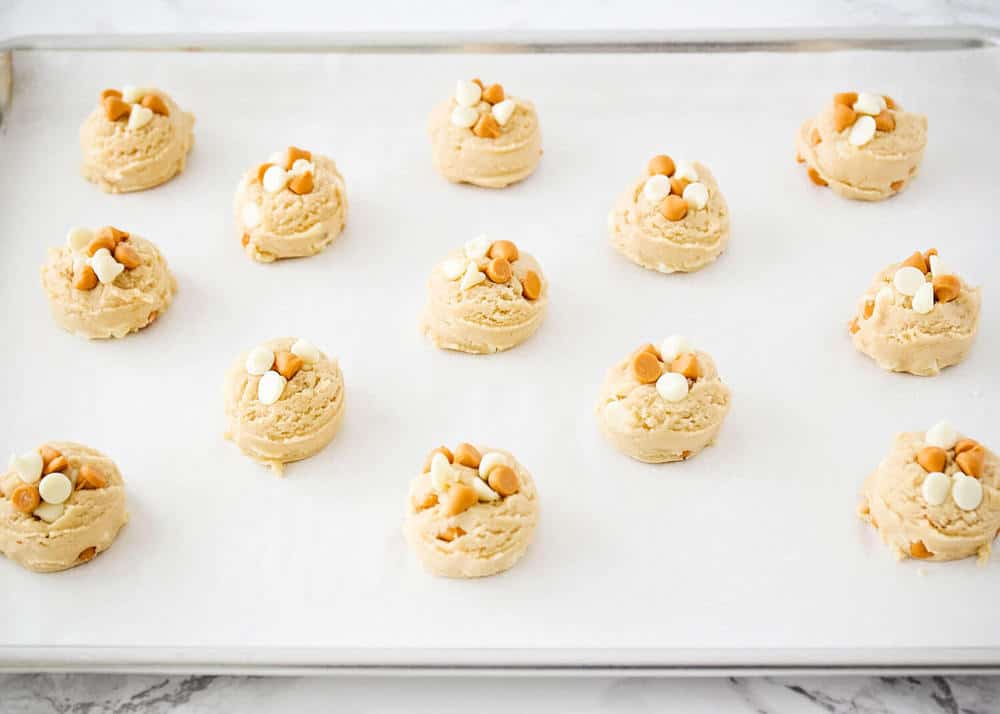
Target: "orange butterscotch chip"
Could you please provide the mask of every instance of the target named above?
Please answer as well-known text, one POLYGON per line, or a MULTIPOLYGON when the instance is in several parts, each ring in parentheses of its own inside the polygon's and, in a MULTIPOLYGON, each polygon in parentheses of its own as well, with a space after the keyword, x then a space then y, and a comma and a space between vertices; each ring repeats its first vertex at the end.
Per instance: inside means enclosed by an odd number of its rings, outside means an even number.
POLYGON ((117 244, 117 242, 111 234, 107 232, 101 231, 89 242, 86 248, 87 255, 92 257, 101 249, 106 249, 110 252, 113 252, 117 244))
POLYGON ((860 331, 860 327, 858 323, 857 318, 852 318, 849 324, 849 331, 851 334, 855 334, 860 331))
POLYGON ((62 455, 62 453, 57 449, 49 445, 42 445, 38 450, 43 462, 43 466, 46 465, 54 459, 62 455))
POLYGON ((96 273, 90 265, 83 265, 78 272, 74 276, 73 285, 75 289, 87 291, 95 289, 99 281, 96 273))
POLYGON ((101 472, 88 464, 85 464, 80 467, 77 478, 76 487, 77 490, 91 489, 98 489, 107 486, 107 480, 101 472))
POLYGON ((661 203, 659 207, 660 212, 663 217, 670 221, 677 221, 681 220, 687 215, 688 207, 687 202, 680 196, 673 194, 666 197, 661 203))
POLYGON ((809 167, 807 171, 807 174, 811 181, 818 186, 824 187, 828 186, 828 182, 821 176, 815 168, 809 167))
POLYGON ((661 357, 659 350, 651 343, 646 343, 639 348, 634 354, 638 354, 643 352, 647 352, 651 354, 659 360, 661 357))
POLYGON ((909 552, 912 558, 923 559, 930 558, 933 554, 927 549, 923 542, 918 540, 910 544, 909 552))
POLYGON ((47 475, 53 473, 63 472, 68 466, 68 460, 64 455, 60 454, 46 463, 45 464, 43 470, 43 475, 47 475))
POLYGON ((275 370, 287 380, 291 380, 300 370, 304 366, 304 361, 297 355, 288 351, 280 351, 275 354, 275 370))
POLYGON ((893 131, 895 128, 895 117, 887 110, 882 110, 875 118, 876 129, 880 131, 889 132, 893 131))
POLYGON ((129 116, 131 111, 131 105, 120 98, 122 97, 109 96, 101 101, 102 102, 106 118, 110 121, 115 121, 129 116))
POLYGON ((458 526, 453 526, 446 529, 437 535, 437 539, 447 542, 451 542, 460 537, 465 535, 466 531, 458 526))
POLYGON ((926 273, 928 269, 924 255, 918 251, 914 253, 905 260, 900 263, 900 267, 913 266, 922 272, 926 273))
POLYGON ((249 244, 250 237, 248 233, 243 233, 241 239, 241 243, 243 247, 245 247, 249 244))
POLYGON ((632 358, 631 363, 631 372, 635 379, 641 384, 650 384, 656 382, 662 374, 662 365, 656 355, 646 351, 637 352, 632 358))
POLYGON ((15 509, 22 513, 29 514, 33 512, 41 502, 38 486, 35 484, 26 484, 22 483, 12 491, 10 499, 15 509))
POLYGON ((482 138, 496 138, 501 135, 500 126, 491 113, 482 113, 473 128, 473 133, 482 138))
POLYGON ((865 320, 870 319, 874 312, 875 303, 874 299, 867 299, 864 304, 863 311, 862 315, 865 320))
POLYGON ((495 83, 482 90, 482 99, 491 104, 496 104, 503 101, 505 98, 505 93, 502 85, 495 83))
POLYGON ((127 269, 131 270, 137 267, 141 264, 141 259, 137 251, 130 246, 124 243, 120 243, 114 249, 113 254, 116 261, 121 264, 127 269))
POLYGON ((923 254, 929 265, 929 260, 932 255, 936 256, 939 254, 937 249, 932 247, 925 251, 923 254))
POLYGON ((950 302, 957 299, 961 291, 961 282, 955 275, 947 274, 945 275, 939 275, 933 279, 933 288, 935 299, 939 302, 950 302))
POLYGON ((840 132, 854 124, 857 117, 856 113, 851 107, 844 104, 836 103, 833 110, 833 119, 835 131, 840 132))
POLYGON ((684 189, 691 183, 689 179, 685 178, 678 178, 674 177, 670 179, 671 193, 677 196, 683 196, 684 189))
POLYGON ((141 101, 141 105, 160 115, 169 116, 169 109, 167 105, 160 96, 153 94, 146 94, 141 101))
POLYGON ((979 443, 972 439, 962 439, 955 444, 954 449, 956 455, 973 448, 979 445, 979 443))
POLYGON ((901 190, 905 183, 903 180, 898 180, 890 183, 890 187, 893 191, 897 192, 901 190))
POLYGON ((96 546, 90 546, 79 553, 77 560, 82 563, 83 562, 87 562, 93 559, 96 555, 96 546))
POLYGON ((485 86, 481 79, 477 77, 472 79, 472 83, 477 84, 480 88, 481 90, 485 90, 485 86))
POLYGON ((965 475, 979 478, 982 474, 985 463, 985 448, 978 444, 958 454, 955 459, 956 463, 965 475))
POLYGON ((512 495, 518 492, 519 488, 519 482, 515 471, 510 467, 506 465, 499 465, 490 470, 487 481, 490 487, 499 494, 504 497, 512 495))
POLYGON ((116 89, 109 88, 103 90, 100 94, 100 99, 102 102, 106 99, 110 97, 114 97, 120 99, 122 98, 122 92, 116 89))
POLYGON ((440 446, 431 451, 426 458, 423 468, 423 473, 426 473, 430 471, 431 463, 433 458, 436 453, 442 453, 447 459, 449 463, 454 463, 454 457, 452 452, 446 446, 440 446))
POLYGON ((291 146, 286 149, 284 170, 290 170, 296 160, 303 159, 307 161, 312 161, 312 156, 311 152, 294 146, 291 146))
POLYGON ((535 300, 540 297, 542 290, 542 284, 540 276, 534 270, 528 270, 524 276, 520 281, 522 286, 522 295, 529 300, 535 300))
POLYGON ((897 109, 897 104, 891 97, 887 95, 883 95, 883 98, 886 104, 887 109, 892 110, 897 109))
POLYGON ((501 284, 509 281, 512 275, 512 269, 510 263, 503 257, 492 259, 486 267, 485 272, 487 276, 492 282, 501 284))
POLYGON ((492 243, 488 252, 488 257, 493 258, 504 258, 510 263, 517 261, 519 257, 519 252, 515 243, 507 240, 499 240, 492 243))
POLYGON ((916 461, 924 470, 930 473, 935 472, 943 472, 945 466, 947 462, 947 454, 945 450, 935 446, 927 446, 920 449, 916 455, 916 461))
POLYGON ((849 106, 853 107, 858 98, 858 94, 855 92, 842 92, 834 95, 834 103, 836 104, 849 106))
POLYGON ((448 490, 444 496, 444 503, 445 515, 450 516, 454 516, 460 514, 474 505, 478 502, 478 496, 475 490, 470 486, 464 483, 459 482, 452 485, 448 490))
POLYGON ((678 373, 689 379, 696 380, 700 377, 702 373, 699 361, 694 353, 685 353, 679 355, 670 363, 669 368, 670 372, 678 373))
POLYGON ((288 184, 289 190, 298 195, 304 195, 312 192, 314 188, 314 180, 312 172, 306 172, 291 179, 288 184))
POLYGON ((414 507, 418 511, 433 507, 438 504, 438 497, 431 484, 429 478, 422 478, 421 482, 414 492, 411 497, 411 501, 414 507))
POLYGON ((481 454, 477 448, 470 444, 463 442, 458 445, 454 452, 454 463, 472 468, 478 469, 481 461, 481 454))
POLYGON ((675 161, 668 155, 655 155, 649 162, 647 166, 648 174, 655 175, 659 174, 667 176, 672 176, 676 169, 675 161))
POLYGON ((821 143, 822 139, 820 133, 815 127, 811 130, 809 138, 811 146, 815 146, 821 143))
POLYGON ((258 167, 256 179, 259 183, 263 181, 263 177, 267 170, 275 164, 269 163, 263 163, 258 167))

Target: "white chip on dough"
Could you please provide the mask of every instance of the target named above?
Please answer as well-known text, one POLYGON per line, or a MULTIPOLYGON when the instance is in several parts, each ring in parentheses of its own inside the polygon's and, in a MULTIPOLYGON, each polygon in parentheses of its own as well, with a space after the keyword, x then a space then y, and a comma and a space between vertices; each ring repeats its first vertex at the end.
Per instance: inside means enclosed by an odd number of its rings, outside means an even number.
POLYGON ((294 342, 290 349, 291 353, 296 355, 302 359, 305 363, 313 364, 319 361, 321 354, 319 349, 309 341, 300 338, 294 342))
POLYGON ((74 251, 82 251, 90 242, 94 236, 93 232, 89 229, 80 227, 75 227, 70 229, 67 235, 67 244, 70 249, 74 251))
POLYGON ((43 461, 39 451, 30 451, 18 456, 12 455, 9 461, 9 468, 16 471, 21 480, 29 484, 37 482, 41 475, 43 468, 43 461))
POLYGON ((952 485, 951 480, 948 476, 940 472, 931 472, 925 477, 921 487, 924 500, 929 505, 936 506, 944 503, 950 490, 952 485))
POLYGON ((937 423, 925 432, 925 440, 928 445, 935 446, 947 450, 952 449, 959 439, 959 435, 957 431, 948 421, 942 420, 937 423))
POLYGON ((467 80, 457 80, 454 95, 456 101, 460 106, 472 108, 480 101, 482 93, 482 89, 477 83, 467 80))
POLYGON ((123 272, 124 266, 116 261, 111 254, 106 248, 101 248, 90 258, 89 263, 91 267, 102 284, 110 284, 123 272))
POLYGON ((257 204, 253 202, 248 202, 243 205, 241 213, 242 222, 244 227, 250 229, 257 227, 260 223, 261 217, 260 210, 257 204))
POLYGON ((502 126, 506 125, 513 114, 517 104, 512 100, 506 99, 492 106, 492 113, 497 122, 502 126))
POLYGON ((679 335, 673 335, 664 339, 660 347, 661 359, 665 362, 671 362, 679 355, 692 352, 693 348, 689 341, 686 337, 679 335))
POLYGON ((275 193, 283 189, 289 180, 289 175, 281 166, 273 165, 266 170, 262 179, 262 184, 265 191, 269 193, 275 193))
POLYGON ((149 108, 139 105, 133 105, 130 112, 127 125, 127 130, 135 130, 141 128, 150 122, 154 116, 154 112, 149 108))
POLYGON ((257 346, 250 351, 245 362, 245 367, 248 374, 258 376, 262 375, 269 371, 274 364, 275 358, 273 351, 266 347, 262 346, 257 346))
POLYGON ((684 188, 682 196, 691 208, 698 210, 704 209, 707 204, 709 199, 709 195, 707 187, 702 182, 694 182, 689 184, 684 188))
POLYGON ((43 502, 33 511, 33 515, 49 523, 56 521, 63 514, 65 507, 64 503, 56 504, 43 502))
POLYGON ((456 106, 452 111, 450 118, 451 125, 461 128, 468 128, 473 126, 478 119, 478 113, 474 107, 456 106))
POLYGON ((460 286, 461 290, 467 290, 479 284, 483 283, 486 279, 486 275, 479 270, 476 263, 470 261, 461 279, 460 286))
POLYGON ((283 393, 287 382, 286 378, 277 372, 269 370, 262 375, 258 384, 258 399, 262 404, 269 405, 273 404, 279 400, 283 393))
POLYGON ((876 130, 876 124, 874 118, 866 115, 862 115, 856 120, 855 124, 851 127, 848 137, 848 143, 857 147, 864 146, 874 138, 876 130))
POLYGON ((687 396, 689 389, 687 378, 681 374, 673 372, 666 372, 657 380, 656 385, 657 391, 664 400, 671 402, 677 402, 682 400, 687 396))
POLYGON ((509 465, 506 455, 499 452, 488 452, 482 456, 478 470, 479 474, 482 479, 487 479, 491 471, 499 465, 509 465))
POLYGON ((442 271, 447 279, 452 281, 457 280, 465 273, 467 261, 459 258, 446 259, 442 264, 442 271))
POLYGON ((430 474, 431 484, 438 493, 446 491, 451 485, 459 480, 457 472, 444 454, 439 451, 434 453, 431 461, 430 474))
POLYGON ((913 296, 922 285, 926 284, 926 279, 924 273, 917 268, 912 266, 904 266, 896 271, 893 277, 893 283, 897 291, 904 295, 913 296))
POLYGON ((470 481, 470 483, 477 496, 479 501, 484 501, 486 502, 498 500, 500 497, 487 483, 480 478, 473 477, 470 481))
POLYGON ((699 181, 697 170, 691 162, 684 160, 678 160, 675 164, 675 170, 672 177, 678 179, 686 179, 691 182, 699 181))
POLYGON ((928 282, 924 282, 917 290, 912 299, 912 309, 919 314, 928 314, 933 310, 934 304, 934 293, 932 283, 928 282))
POLYGON ((493 242, 489 236, 483 234, 467 242, 464 247, 464 251, 467 258, 471 260, 480 260, 486 257, 493 242))
POLYGON ((955 502, 962 510, 969 511, 975 510, 981 504, 983 496, 983 489, 979 480, 961 473, 955 473, 952 488, 952 496, 955 502))
POLYGON ((893 304, 895 295, 892 287, 886 285, 879 289, 879 290, 875 297, 875 303, 876 309, 882 306, 887 306, 893 304))
POLYGON ((646 179, 642 191, 644 197, 653 202, 659 202, 671 193, 671 188, 670 179, 666 176, 661 174, 656 174, 646 179))
POLYGON ((72 492, 73 485, 68 477, 62 473, 50 473, 43 477, 39 484, 39 493, 41 497, 46 503, 55 504, 60 504, 67 500, 72 492))
POLYGON ((132 103, 140 102, 149 91, 147 88, 139 87, 128 85, 124 85, 121 90, 123 102, 132 103))
POLYGON ((859 114, 875 116, 881 113, 887 106, 884 97, 881 95, 865 92, 860 92, 853 106, 853 110, 859 114))
POLYGON ((933 254, 929 256, 929 265, 931 274, 934 279, 942 275, 947 274, 947 271, 942 262, 937 254, 933 254))

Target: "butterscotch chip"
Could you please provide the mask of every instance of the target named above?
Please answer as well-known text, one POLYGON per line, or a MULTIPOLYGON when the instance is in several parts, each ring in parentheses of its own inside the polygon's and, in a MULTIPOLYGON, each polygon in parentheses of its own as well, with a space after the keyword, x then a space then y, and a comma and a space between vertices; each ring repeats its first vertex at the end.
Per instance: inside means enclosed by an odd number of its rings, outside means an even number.
POLYGON ((858 94, 855 92, 842 92, 834 95, 834 103, 836 104, 845 105, 853 107, 858 98, 858 94))
POLYGON ((945 450, 934 446, 927 446, 920 449, 916 455, 916 461, 924 470, 930 473, 935 472, 943 472, 945 466, 947 461, 947 454, 945 450))
POLYGON ((488 257, 493 258, 503 258, 512 263, 518 260, 519 256, 519 252, 515 243, 507 240, 500 240, 492 243, 488 252, 488 257))
POLYGON ((98 250, 102 249, 106 249, 110 252, 114 252, 117 242, 110 233, 103 232, 99 232, 88 244, 86 248, 86 253, 91 257, 95 255, 98 250))
POLYGON ((67 459, 64 455, 60 454, 46 463, 43 469, 43 475, 65 471, 69 464, 67 459))
POLYGON ((262 183, 264 175, 269 168, 275 164, 269 163, 263 163, 258 167, 256 179, 257 181, 262 183))
POLYGON ((659 350, 651 343, 646 343, 639 348, 634 354, 638 354, 643 352, 647 352, 651 354, 659 360, 661 357, 659 350))
POLYGON ((887 95, 883 95, 883 98, 886 104, 887 109, 892 110, 896 109, 897 105, 891 97, 887 95))
POLYGON ((851 334, 855 334, 861 329, 856 318, 852 318, 849 324, 849 331, 851 334))
POLYGON ((141 259, 138 253, 131 246, 121 243, 115 247, 113 254, 115 259, 127 269, 131 270, 137 267, 141 264, 141 259))
POLYGON ((655 175, 660 174, 668 176, 672 176, 676 169, 675 161, 668 155, 655 155, 649 162, 647 168, 649 175, 655 175))
POLYGON ((929 265, 929 259, 932 255, 936 256, 939 254, 937 249, 932 247, 925 251, 924 254, 925 260, 927 260, 929 265))
POLYGON ((676 357, 669 366, 669 371, 681 374, 689 379, 696 380, 702 375, 700 364, 695 353, 684 353, 676 357))
POLYGON ((301 159, 308 161, 312 161, 312 156, 311 152, 291 145, 286 151, 285 162, 284 168, 286 171, 291 169, 295 161, 301 159))
POLYGON ((121 241, 129 239, 129 233, 116 228, 113 226, 104 226, 97 231, 94 238, 105 240, 110 239, 116 245, 121 241))
POLYGON ((921 252, 915 252, 900 264, 900 267, 911 266, 916 268, 922 272, 926 273, 928 269, 925 258, 921 252))
POLYGON ((85 549, 79 553, 77 560, 80 562, 87 562, 93 559, 96 555, 96 546, 92 546, 85 549))
POLYGON ((505 94, 503 87, 499 83, 494 83, 482 91, 482 99, 491 104, 496 104, 504 100, 505 94))
POLYGON ((660 212, 668 221, 678 221, 683 219, 687 214, 688 209, 687 202, 679 196, 671 194, 662 201, 659 207, 660 212))
POLYGON ((964 439, 959 441, 955 444, 954 449, 956 455, 975 447, 979 445, 979 443, 972 439, 964 439))
POLYGON ((979 478, 982 474, 985 462, 985 449, 979 444, 958 454, 955 459, 956 463, 965 475, 979 478))
POLYGON ((99 281, 96 273, 90 265, 83 265, 81 269, 74 276, 73 286, 79 290, 88 291, 96 288, 99 281))
POLYGON ((291 380, 299 371, 304 366, 304 361, 297 355, 288 351, 280 351, 275 354, 275 370, 287 380, 291 380))
POLYGON ((40 503, 40 494, 37 484, 26 484, 22 483, 12 491, 10 499, 15 509, 22 513, 31 514, 40 503))
POLYGON ((473 468, 478 469, 481 461, 481 453, 473 445, 463 442, 458 445, 454 452, 454 463, 473 468))
POLYGON ((961 281, 954 275, 948 274, 936 276, 933 280, 933 287, 935 298, 938 302, 949 302, 955 300, 960 295, 961 289, 961 281))
POLYGON ((489 138, 493 139, 499 137, 501 133, 500 126, 491 113, 482 113, 472 130, 474 134, 482 138, 489 138))
POLYGON ((114 97, 120 99, 122 98, 122 94, 119 90, 110 88, 108 89, 104 89, 100 94, 100 99, 102 102, 109 97, 114 97))
POLYGON ((60 451, 49 445, 42 445, 38 450, 43 462, 43 466, 47 464, 57 457, 63 455, 60 451))
POLYGON ((892 132, 895 128, 895 120, 892 114, 888 110, 884 110, 875 117, 876 130, 887 132, 892 132))
POLYGON ((148 94, 143 97, 141 101, 141 105, 160 115, 169 116, 169 109, 167 105, 160 96, 153 94, 148 94))
POLYGON ((454 516, 460 514, 474 505, 478 502, 478 497, 475 490, 470 486, 464 483, 459 482, 452 485, 445 494, 443 503, 446 516, 454 516))
POLYGON ((870 319, 873 314, 875 305, 875 301, 873 299, 869 299, 865 301, 863 309, 863 319, 870 319))
POLYGON ((677 178, 675 177, 670 179, 671 194, 682 197, 685 188, 691 183, 689 179, 683 178, 677 178))
POLYGON ((80 467, 77 478, 76 487, 77 490, 91 489, 98 489, 107 486, 107 480, 101 472, 88 464, 85 464, 80 467))
POLYGON ((471 81, 479 86, 481 90, 485 90, 485 88, 484 84, 481 79, 477 77, 478 78, 473 78, 471 81))
POLYGON ((506 497, 517 493, 519 489, 519 482, 515 471, 510 467, 506 465, 498 465, 489 472, 488 483, 491 488, 502 496, 506 497))
POLYGON ((837 103, 834 105, 833 116, 834 128, 838 133, 851 126, 855 123, 857 117, 856 113, 851 107, 844 104, 837 103))
POLYGON ((438 504, 438 498, 429 479, 425 477, 418 488, 413 494, 411 500, 415 509, 418 511, 433 507, 438 504))
POLYGON ((656 382, 662 374, 662 365, 658 358, 652 353, 643 351, 634 355, 631 361, 631 370, 634 377, 640 384, 650 384, 656 382))
POLYGON ((897 192, 903 188, 905 182, 902 180, 898 180, 890 183, 890 187, 893 191, 897 192))
POLYGON ((923 559, 929 558, 933 555, 925 546, 921 540, 910 543, 910 547, 909 551, 912 558, 923 559))
POLYGON ((120 98, 122 97, 110 96, 102 100, 106 118, 110 121, 115 121, 129 116, 131 111, 131 105, 120 98))
POLYGON ((815 146, 822 142, 821 136, 818 130, 814 127, 810 133, 810 145, 815 146))
POLYGON ((815 184, 822 187, 828 186, 828 182, 821 176, 815 168, 809 167, 807 171, 807 174, 811 181, 815 184))
POLYGON ((485 270, 487 276, 493 283, 505 283, 510 280, 512 273, 511 264, 504 258, 494 258, 488 264, 485 270))
POLYGON ((540 297, 542 290, 542 284, 540 276, 534 270, 528 270, 521 280, 522 290, 522 295, 529 300, 535 300, 540 297))
POLYGON ((307 172, 294 177, 289 181, 288 186, 289 190, 298 195, 302 195, 312 193, 314 186, 314 180, 312 172, 307 172))
POLYGON ((465 535, 466 533, 460 526, 451 526, 437 535, 437 539, 448 542, 452 542, 457 538, 465 535))
POLYGON ((435 453, 442 453, 447 459, 449 463, 454 463, 454 457, 452 452, 446 446, 441 446, 431 451, 426 458, 423 468, 423 473, 429 472, 430 470, 432 460, 435 453))

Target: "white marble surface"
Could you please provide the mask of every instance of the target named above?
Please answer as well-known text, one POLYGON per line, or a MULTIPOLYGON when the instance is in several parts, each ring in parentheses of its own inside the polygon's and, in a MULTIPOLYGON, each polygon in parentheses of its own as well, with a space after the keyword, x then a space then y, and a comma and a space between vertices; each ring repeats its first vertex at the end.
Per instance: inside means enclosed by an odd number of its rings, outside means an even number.
MULTIPOLYGON (((132 712, 304 712, 341 710, 353 712, 494 712, 550 710, 579 712, 736 712, 981 713, 1000 711, 1000 679, 962 677, 870 677, 705 679, 592 678, 580 679, 388 679, 370 677, 314 678, 169 677, 124 675, 0 675, 0 711, 11 714, 43 712, 119 713, 132 712)), ((6 0, 0 3, 0 37, 42 33, 347 30, 398 30, 791 27, 879 25, 974 24, 1000 25, 1000 4, 995 0, 831 0, 789 3, 784 0, 734 1, 708 0, 692 3, 583 1, 472 3, 467 0, 415 3, 410 0, 370 0, 340 4, 315 0, 248 0, 226 3, 191 0, 113 0, 105 2, 6 0)))

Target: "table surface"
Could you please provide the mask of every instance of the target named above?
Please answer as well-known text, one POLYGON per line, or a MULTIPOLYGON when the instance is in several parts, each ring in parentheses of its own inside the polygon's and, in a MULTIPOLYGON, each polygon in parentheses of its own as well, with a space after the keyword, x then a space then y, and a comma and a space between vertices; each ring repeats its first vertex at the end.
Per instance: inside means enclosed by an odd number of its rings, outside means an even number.
MULTIPOLYGON (((1000 688, 996 680, 976 678, 837 678, 689 680, 609 679, 556 680, 397 680, 391 683, 371 678, 307 679, 53 675, 11 675, 0 678, 5 712, 62 711, 114 712, 137 711, 234 711, 251 712, 328 710, 339 704, 352 711, 463 711, 474 703, 480 711, 532 710, 558 698, 560 708, 578 711, 835 711, 839 712, 938 711, 987 712, 1000 707, 1000 688)), ((553 2, 540 9, 528 1, 486 6, 465 2, 421 3, 418 17, 407 0, 380 0, 338 9, 319 1, 201 3, 190 0, 138 4, 120 1, 84 6, 66 1, 42 5, 28 0, 13 0, 0 5, 0 36, 60 32, 126 32, 355 30, 572 29, 617 28, 805 27, 867 25, 1000 24, 1000 7, 988 0, 965 2, 927 0, 922 3, 836 0, 792 4, 774 0, 752 4, 703 1, 698 4, 553 2)))

